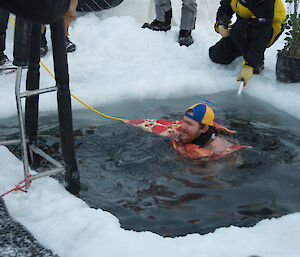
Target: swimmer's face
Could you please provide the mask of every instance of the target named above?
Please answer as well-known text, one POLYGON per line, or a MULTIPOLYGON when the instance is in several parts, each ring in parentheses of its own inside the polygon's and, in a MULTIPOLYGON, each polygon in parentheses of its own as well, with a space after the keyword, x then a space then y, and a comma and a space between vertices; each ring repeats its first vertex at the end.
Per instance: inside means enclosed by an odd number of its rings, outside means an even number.
POLYGON ((185 144, 190 143, 195 139, 200 136, 200 134, 205 132, 206 131, 208 126, 206 125, 202 125, 198 122, 186 116, 183 117, 183 122, 181 127, 181 131, 178 138, 180 142, 185 144))

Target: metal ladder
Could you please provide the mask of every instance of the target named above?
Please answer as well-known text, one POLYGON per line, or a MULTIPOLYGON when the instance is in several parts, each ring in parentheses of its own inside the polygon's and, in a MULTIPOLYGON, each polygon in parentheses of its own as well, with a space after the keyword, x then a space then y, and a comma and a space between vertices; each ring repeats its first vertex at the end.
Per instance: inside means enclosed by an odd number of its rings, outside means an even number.
POLYGON ((29 177, 29 156, 32 163, 34 162, 34 153, 42 157, 52 164, 55 168, 33 175, 28 179, 31 181, 38 178, 54 175, 62 172, 65 176, 65 186, 71 193, 76 194, 79 192, 80 188, 79 174, 75 156, 71 106, 67 60, 65 45, 65 30, 63 18, 59 19, 56 23, 50 25, 53 50, 54 67, 56 80, 56 86, 48 88, 39 89, 39 71, 41 31, 41 25, 19 17, 17 17, 16 22, 14 42, 14 59, 13 64, 17 66, 15 86, 15 93, 20 133, 20 139, 14 140, 0 141, 0 145, 5 145, 20 144, 21 148, 24 172, 25 179, 29 177), (54 91, 57 91, 58 112, 59 116, 62 150, 64 165, 55 160, 36 146, 38 126, 38 95, 54 91), (26 84, 26 90, 21 93, 21 88, 22 70, 28 65, 26 84), (22 98, 26 98, 25 115, 22 106, 22 98))

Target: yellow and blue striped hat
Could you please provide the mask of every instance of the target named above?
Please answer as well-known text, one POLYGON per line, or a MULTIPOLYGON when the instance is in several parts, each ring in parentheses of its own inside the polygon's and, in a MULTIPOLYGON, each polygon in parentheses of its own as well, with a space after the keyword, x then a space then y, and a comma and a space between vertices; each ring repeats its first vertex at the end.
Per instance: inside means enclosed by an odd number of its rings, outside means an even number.
POLYGON ((215 118, 213 110, 207 105, 205 104, 200 103, 196 103, 188 108, 185 113, 185 117, 186 116, 194 120, 206 125, 213 126, 213 122, 215 118), (190 110, 192 110, 193 111, 193 115, 192 115, 186 112, 190 110))

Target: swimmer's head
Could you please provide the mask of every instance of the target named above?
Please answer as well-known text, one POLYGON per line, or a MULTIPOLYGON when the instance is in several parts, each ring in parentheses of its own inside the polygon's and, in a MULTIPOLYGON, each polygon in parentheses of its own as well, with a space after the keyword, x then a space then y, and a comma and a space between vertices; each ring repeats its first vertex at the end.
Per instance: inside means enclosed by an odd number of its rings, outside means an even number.
POLYGON ((191 106, 186 110, 185 115, 186 116, 202 124, 206 125, 213 126, 213 122, 215 118, 213 110, 207 105, 206 104, 198 103, 191 106))

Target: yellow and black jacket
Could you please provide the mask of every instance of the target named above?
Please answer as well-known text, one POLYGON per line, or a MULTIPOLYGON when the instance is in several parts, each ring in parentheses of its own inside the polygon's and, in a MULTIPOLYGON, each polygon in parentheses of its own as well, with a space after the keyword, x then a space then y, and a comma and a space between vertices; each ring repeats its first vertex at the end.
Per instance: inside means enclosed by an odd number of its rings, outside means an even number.
POLYGON ((229 24, 234 12, 237 16, 237 19, 248 19, 251 25, 250 42, 248 55, 245 59, 246 64, 252 67, 255 67, 264 60, 262 60, 265 49, 273 44, 283 31, 283 26, 286 15, 285 9, 282 0, 221 0, 219 8, 217 12, 217 21, 215 25, 215 28, 218 33, 218 25, 221 24, 225 25, 229 24), (271 32, 272 34, 270 39, 271 32))

